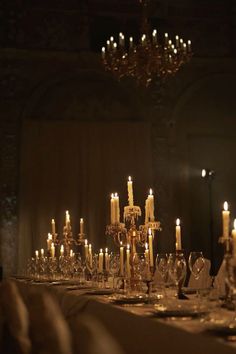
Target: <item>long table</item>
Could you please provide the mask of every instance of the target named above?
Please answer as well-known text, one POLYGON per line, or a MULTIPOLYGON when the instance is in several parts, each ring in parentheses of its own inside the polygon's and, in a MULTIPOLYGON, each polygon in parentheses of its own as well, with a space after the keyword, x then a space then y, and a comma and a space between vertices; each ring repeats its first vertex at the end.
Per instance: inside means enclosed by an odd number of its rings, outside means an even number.
MULTIPOLYGON (((105 295, 89 295, 86 289, 81 289, 67 290, 66 286, 53 286, 37 283, 32 284, 24 281, 17 281, 18 286, 26 301, 29 292, 32 287, 37 289, 46 287, 57 299, 64 315, 69 324, 72 325, 78 316, 85 315, 96 317, 120 345, 124 353, 135 354, 143 353, 148 354, 160 353, 171 354, 171 353, 180 354, 188 353, 193 354, 231 354, 235 352, 236 346, 233 342, 231 343, 226 342, 216 337, 206 335, 204 330, 208 324, 200 319, 191 319, 183 321, 179 319, 164 320, 150 317, 150 313, 153 309, 153 305, 131 306, 118 306, 110 303, 109 296, 105 295)), ((223 316, 233 317, 233 313, 226 310, 220 310, 223 316)))

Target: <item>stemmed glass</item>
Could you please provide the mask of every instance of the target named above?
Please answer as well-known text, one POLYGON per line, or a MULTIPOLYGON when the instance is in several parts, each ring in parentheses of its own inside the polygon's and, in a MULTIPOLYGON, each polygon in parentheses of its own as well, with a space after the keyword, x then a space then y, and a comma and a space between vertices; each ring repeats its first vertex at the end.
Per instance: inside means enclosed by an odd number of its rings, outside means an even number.
POLYGON ((169 258, 168 259, 168 270, 170 278, 172 279, 178 288, 178 298, 182 299, 186 298, 182 292, 182 286, 184 282, 186 275, 186 270, 187 266, 186 265, 186 261, 183 253, 181 252, 182 253, 177 252, 176 254, 170 254, 169 258))
POLYGON ((235 255, 231 255, 233 256, 228 257, 226 267, 226 276, 225 280, 227 285, 229 286, 231 293, 231 299, 234 305, 235 315, 234 314, 234 319, 229 323, 229 327, 235 329, 236 329, 236 257, 235 255))
POLYGON ((191 272, 191 273, 194 277, 196 281, 197 280, 200 278, 200 274, 201 274, 203 270, 205 265, 205 261, 202 252, 194 252, 190 252, 190 253, 188 261, 189 268, 191 272))
POLYGON ((117 254, 111 253, 110 258, 109 270, 113 278, 113 291, 115 288, 115 277, 118 275, 120 267, 120 258, 119 254, 117 254))
POLYGON ((163 254, 158 253, 156 257, 156 271, 160 274, 163 284, 164 282, 165 284, 168 273, 168 254, 165 253, 163 254))

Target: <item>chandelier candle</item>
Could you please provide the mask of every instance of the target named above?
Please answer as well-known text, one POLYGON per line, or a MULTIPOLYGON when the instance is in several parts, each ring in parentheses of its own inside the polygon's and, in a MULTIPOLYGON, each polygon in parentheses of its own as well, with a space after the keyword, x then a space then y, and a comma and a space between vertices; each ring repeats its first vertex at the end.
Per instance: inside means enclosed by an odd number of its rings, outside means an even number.
POLYGON ((178 251, 182 249, 181 240, 181 231, 180 220, 181 219, 177 218, 176 223, 176 251, 178 251))
POLYGON ((134 203, 133 202, 133 188, 131 176, 130 177, 129 175, 127 184, 128 190, 128 202, 130 207, 133 207, 134 203))
POLYGON ((124 248, 122 242, 120 244, 120 275, 123 276, 124 274, 124 248))
POLYGON ((88 251, 89 263, 91 269, 92 267, 92 246, 90 243, 88 247, 88 251))
POLYGON ((60 256, 63 257, 64 255, 64 247, 65 246, 61 245, 60 250, 60 256))
POLYGON ((37 250, 36 249, 35 254, 36 259, 40 258, 39 257, 39 251, 37 250))
POLYGON ((119 197, 117 193, 115 193, 114 198, 114 221, 115 223, 119 223, 120 221, 120 212, 119 201, 119 197))
POLYGON ((108 271, 109 269, 109 261, 108 248, 105 248, 105 270, 108 271))
POLYGON ((99 257, 98 272, 101 273, 103 272, 103 251, 104 250, 100 249, 99 257))
POLYGON ((230 211, 228 209, 228 203, 225 201, 223 205, 222 217, 223 225, 223 237, 224 239, 228 239, 229 237, 229 231, 230 215, 230 211))
POLYGON ((127 244, 126 253, 126 266, 127 278, 130 278, 131 277, 130 264, 130 246, 131 245, 127 244))
POLYGON ((114 195, 112 192, 111 197, 111 199, 110 204, 111 202, 110 206, 111 216, 111 224, 114 224, 115 223, 114 208, 114 195))
POLYGON ((148 237, 149 251, 150 263, 150 267, 153 267, 154 265, 153 250, 153 237, 151 228, 149 228, 148 231, 148 237))
POLYGON ((83 218, 80 218, 80 234, 83 234, 84 232, 84 222, 83 218))
POLYGON ((149 215, 150 221, 154 221, 154 198, 152 189, 151 188, 148 196, 148 203, 149 215))

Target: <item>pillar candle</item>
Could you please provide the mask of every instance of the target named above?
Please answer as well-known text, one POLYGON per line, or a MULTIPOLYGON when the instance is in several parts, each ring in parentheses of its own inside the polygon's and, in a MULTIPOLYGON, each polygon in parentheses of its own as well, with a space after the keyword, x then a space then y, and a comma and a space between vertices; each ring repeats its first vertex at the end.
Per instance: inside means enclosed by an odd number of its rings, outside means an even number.
POLYGON ((60 256, 63 257, 64 255, 64 247, 65 246, 61 245, 60 250, 60 256))
POLYGON ((223 237, 228 239, 229 237, 229 231, 230 215, 230 211, 228 209, 228 203, 226 202, 224 202, 222 214, 223 226, 223 237))
POLYGON ((236 258, 236 219, 234 219, 234 227, 232 231, 232 247, 233 257, 236 258))
POLYGON ((91 269, 92 267, 92 246, 93 245, 89 244, 88 251, 89 265, 91 269))
POLYGON ((152 231, 149 227, 148 232, 148 237, 149 251, 150 263, 150 267, 153 267, 154 266, 153 251, 153 238, 152 231))
POLYGON ((84 222, 83 218, 80 218, 80 234, 83 234, 84 232, 84 222))
POLYGON ((114 210, 114 195, 112 192, 111 197, 110 211, 111 213, 111 224, 114 224, 115 223, 114 210))
POLYGON ((101 249, 100 248, 99 259, 98 272, 101 273, 103 272, 103 250, 101 249))
POLYGON ((131 277, 130 264, 130 246, 128 243, 126 250, 126 268, 127 278, 130 278, 131 277))
POLYGON ((52 234, 55 234, 56 233, 55 224, 55 220, 53 219, 51 220, 52 234))
POLYGON ((124 248, 122 242, 120 244, 120 275, 123 276, 124 274, 124 248))
POLYGON ((120 212, 119 201, 119 197, 117 193, 115 193, 114 197, 113 201, 114 199, 114 223, 119 223, 120 221, 120 212))
POLYGON ((53 242, 52 241, 50 252, 51 250, 51 257, 54 258, 55 256, 55 247, 53 242))
POLYGON ((181 219, 177 218, 176 223, 176 250, 180 250, 182 249, 181 240, 181 231, 180 220, 181 219))
POLYGON ((108 248, 105 248, 105 270, 108 271, 109 269, 109 261, 108 248))
POLYGON ((47 246, 48 251, 50 251, 51 247, 52 239, 52 234, 48 233, 47 246))
POLYGON ((86 238, 85 240, 84 248, 85 252, 85 259, 87 259, 89 254, 89 253, 88 250, 89 252, 88 245, 88 241, 86 238))
POLYGON ((127 183, 128 189, 128 202, 130 207, 134 206, 133 205, 133 189, 132 180, 130 176, 128 178, 128 185, 127 183))

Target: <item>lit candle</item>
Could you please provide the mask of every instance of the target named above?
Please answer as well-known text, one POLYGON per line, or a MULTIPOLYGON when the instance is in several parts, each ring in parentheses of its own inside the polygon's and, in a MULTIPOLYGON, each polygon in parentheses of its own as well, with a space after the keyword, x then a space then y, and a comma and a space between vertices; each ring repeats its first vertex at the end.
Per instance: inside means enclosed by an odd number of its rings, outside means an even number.
POLYGON ((180 250, 182 249, 181 240, 181 231, 180 220, 181 219, 177 218, 176 223, 176 250, 180 250))
POLYGON ((114 195, 112 192, 111 197, 110 203, 110 207, 111 217, 110 215, 111 219, 111 224, 114 224, 115 223, 114 208, 114 195))
POLYGON ((144 33, 141 38, 141 44, 144 45, 146 44, 146 36, 144 33))
POLYGON ((103 272, 103 250, 101 249, 100 248, 99 259, 98 272, 101 273, 103 272))
POLYGON ((177 34, 175 38, 176 40, 176 46, 178 49, 179 45, 179 36, 177 34))
POLYGON ((157 31, 155 28, 152 33, 153 44, 157 44, 157 31))
POLYGON ((189 39, 187 43, 188 47, 188 52, 191 52, 191 41, 189 39))
POLYGON ((130 246, 131 245, 127 244, 126 253, 126 266, 127 278, 130 278, 131 277, 130 264, 130 246))
POLYGON ((103 60, 105 57, 106 50, 105 47, 102 47, 101 51, 102 55, 103 60))
POLYGON ((119 223, 120 221, 120 214, 119 201, 119 197, 117 193, 115 193, 113 200, 114 198, 114 205, 113 203, 114 211, 114 223, 119 223))
POLYGON ((168 41, 168 33, 165 33, 164 38, 165 36, 165 44, 167 47, 168 41))
POLYGON ((185 54, 187 52, 187 48, 186 43, 183 43, 183 50, 185 54))
POLYGON ((51 257, 54 258, 55 256, 55 247, 53 241, 51 245, 51 251, 50 249, 51 253, 51 257))
POLYGON ((106 43, 107 43, 107 50, 110 51, 111 47, 110 41, 108 39, 106 43))
POLYGON ((36 259, 40 258, 39 257, 39 251, 37 249, 35 252, 36 259))
POLYGON ((236 219, 234 219, 234 228, 232 230, 232 247, 233 257, 236 258, 236 219))
POLYGON ((119 35, 119 43, 120 47, 124 47, 124 42, 125 38, 123 34, 123 33, 120 32, 119 35))
POLYGON ((64 255, 64 247, 65 246, 61 245, 60 250, 60 256, 63 257, 64 255))
POLYGON ((66 212, 65 222, 66 220, 66 227, 67 229, 70 228, 70 215, 68 209, 66 212))
POLYGON ((149 251, 150 263, 150 267, 153 267, 154 265, 153 249, 153 237, 151 228, 149 228, 148 231, 148 237, 149 251))
POLYGON ((109 269, 109 261, 108 248, 105 248, 105 270, 108 271, 109 269))
POLYGON ((84 250, 85 248, 85 259, 87 259, 89 254, 89 253, 88 250, 89 252, 88 245, 88 241, 89 240, 85 239, 84 250))
POLYGON ((80 234, 83 234, 84 232, 84 222, 83 218, 80 218, 80 234))
POLYGON ((228 209, 228 203, 225 201, 223 205, 222 217, 223 221, 223 237, 227 239, 229 238, 229 231, 230 215, 230 211, 228 209))
POLYGON ((92 246, 93 245, 89 244, 88 252, 89 258, 89 265, 91 269, 92 267, 92 246))
POLYGON ((129 48, 132 49, 133 47, 133 37, 130 37, 129 40, 129 48))
POLYGON ((41 256, 43 259, 44 255, 44 249, 41 249, 41 256))
POLYGON ((129 206, 132 207, 133 207, 133 189, 131 176, 129 176, 128 179, 128 198, 129 206))
POLYGON ((70 252, 70 256, 72 259, 73 255, 73 250, 71 248, 70 252))
POLYGON ((53 219, 51 220, 52 234, 54 235, 56 233, 55 224, 55 220, 53 219))
POLYGON ((117 48, 117 43, 113 43, 113 51, 116 52, 117 48))
POLYGON ((124 248, 122 242, 120 244, 120 275, 123 276, 124 274, 124 248))
POLYGON ((52 238, 52 234, 48 233, 47 243, 47 247, 48 251, 51 249, 52 238))
POLYGON ((149 215, 150 221, 154 221, 154 197, 152 189, 150 189, 148 197, 148 201, 149 215))

